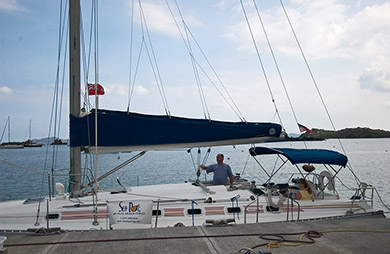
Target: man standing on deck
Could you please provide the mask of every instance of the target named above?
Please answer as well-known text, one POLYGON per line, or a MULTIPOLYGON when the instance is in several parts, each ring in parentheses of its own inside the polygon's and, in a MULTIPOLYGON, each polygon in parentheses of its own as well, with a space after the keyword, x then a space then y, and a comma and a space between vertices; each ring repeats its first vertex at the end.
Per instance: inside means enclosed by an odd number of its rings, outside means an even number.
POLYGON ((213 184, 216 185, 228 185, 229 182, 231 187, 233 184, 233 175, 231 169, 229 165, 223 163, 224 158, 224 154, 218 154, 216 158, 217 162, 217 164, 213 164, 208 166, 200 165, 200 167, 208 173, 212 172, 214 173, 213 180, 213 184), (228 180, 229 177, 229 181, 228 180))

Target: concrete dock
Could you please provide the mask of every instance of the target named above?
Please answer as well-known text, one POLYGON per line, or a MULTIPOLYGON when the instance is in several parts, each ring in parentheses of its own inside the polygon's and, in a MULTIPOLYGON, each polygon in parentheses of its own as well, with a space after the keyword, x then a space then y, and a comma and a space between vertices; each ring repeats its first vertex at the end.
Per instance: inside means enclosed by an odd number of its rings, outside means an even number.
MULTIPOLYGON (((274 241, 262 239, 258 235, 265 234, 271 234, 300 233, 295 235, 282 235, 284 239, 298 241, 303 232, 314 231, 323 232, 322 236, 314 239, 315 243, 304 243, 299 246, 288 246, 284 245, 272 247, 269 251, 273 253, 314 253, 318 254, 325 253, 390 253, 390 219, 375 216, 367 217, 328 220, 293 222, 285 222, 254 224, 218 226, 182 227, 170 228, 142 229, 80 232, 68 232, 43 236, 0 233, 7 236, 4 253, 12 254, 47 253, 65 254, 74 253, 92 253, 96 254, 105 253, 239 253, 240 249, 276 241, 281 237, 271 236, 274 241)), ((254 248, 263 252, 267 251, 267 246, 254 248)), ((311 241, 307 237, 302 241, 311 241)), ((295 244, 288 242, 284 242, 288 244, 295 244)))

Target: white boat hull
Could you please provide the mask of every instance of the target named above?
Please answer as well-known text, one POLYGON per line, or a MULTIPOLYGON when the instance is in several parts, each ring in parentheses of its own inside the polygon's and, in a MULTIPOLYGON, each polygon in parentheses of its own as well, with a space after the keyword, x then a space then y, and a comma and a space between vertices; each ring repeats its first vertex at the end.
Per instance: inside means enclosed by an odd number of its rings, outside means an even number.
POLYGON ((0 230, 25 230, 29 228, 47 227, 47 209, 49 209, 49 227, 60 227, 65 230, 115 229, 124 228, 136 228, 143 227, 147 228, 160 227, 203 225, 208 220, 220 221, 234 219, 235 223, 257 223, 277 221, 315 219, 339 216, 345 216, 352 213, 357 214, 375 211, 364 201, 356 201, 340 200, 336 198, 320 199, 313 201, 299 201, 300 208, 296 203, 293 207, 285 201, 279 211, 273 212, 267 210, 267 201, 264 195, 259 196, 258 205, 255 195, 250 191, 245 189, 231 190, 224 186, 209 186, 209 194, 201 188, 188 183, 145 186, 128 188, 126 193, 117 193, 106 191, 98 193, 98 201, 97 212, 95 217, 92 195, 75 199, 70 198, 66 195, 53 198, 47 204, 47 200, 42 200, 38 220, 37 215, 38 202, 23 205, 24 200, 11 201, 0 203, 0 230), (149 224, 135 224, 125 225, 117 224, 111 225, 107 208, 106 201, 141 201, 144 200, 153 200, 154 216, 149 224), (192 199, 196 202, 194 206, 194 215, 192 215, 192 199), (237 202, 230 199, 238 195, 240 196, 237 202), (160 214, 157 219, 157 206, 160 214))

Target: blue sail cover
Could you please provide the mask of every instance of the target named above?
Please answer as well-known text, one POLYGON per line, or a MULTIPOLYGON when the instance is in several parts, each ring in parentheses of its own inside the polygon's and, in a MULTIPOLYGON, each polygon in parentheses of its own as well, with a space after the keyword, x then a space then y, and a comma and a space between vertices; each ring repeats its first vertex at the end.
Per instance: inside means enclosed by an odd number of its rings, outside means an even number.
POLYGON ((339 165, 345 167, 348 160, 346 156, 337 152, 328 150, 318 149, 302 149, 280 148, 275 148, 257 147, 255 148, 250 148, 249 151, 252 156, 261 155, 280 154, 286 157, 292 164, 305 163, 318 164, 322 164, 339 165))
MULTIPOLYGON (((225 145, 262 142, 266 139, 279 137, 281 133, 281 125, 272 123, 255 123, 211 121, 203 119, 193 119, 176 117, 149 115, 116 111, 98 110, 98 147, 129 147, 124 150, 131 150, 131 147, 145 150, 157 148, 171 148, 184 147, 189 148, 199 146, 225 145)), ((70 146, 74 147, 81 146, 95 146, 95 114, 93 112, 83 117, 78 117, 70 116, 70 146)))

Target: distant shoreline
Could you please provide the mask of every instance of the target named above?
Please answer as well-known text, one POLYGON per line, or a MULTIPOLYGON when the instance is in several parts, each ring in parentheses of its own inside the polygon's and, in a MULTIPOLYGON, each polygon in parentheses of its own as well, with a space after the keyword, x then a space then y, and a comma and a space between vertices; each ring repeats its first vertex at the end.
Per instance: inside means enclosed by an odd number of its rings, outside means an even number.
POLYGON ((329 139, 344 139, 363 138, 367 139, 374 138, 390 138, 390 131, 388 131, 377 129, 372 129, 365 127, 358 127, 356 128, 348 128, 336 131, 320 129, 313 128, 311 134, 307 133, 303 134, 297 138, 287 138, 290 139, 297 139, 303 141, 315 141, 329 139))
MULTIPOLYGON (((311 129, 312 133, 310 134, 306 133, 300 134, 287 134, 287 138, 279 140, 284 142, 293 141, 323 141, 327 139, 362 139, 385 138, 390 138, 390 131, 383 130, 379 129, 373 129, 365 127, 359 127, 355 128, 347 128, 336 131, 331 130, 327 130, 315 128, 311 129)), ((69 139, 60 139, 52 137, 49 138, 33 139, 32 142, 40 143, 44 145, 53 143, 55 139, 61 140, 64 144, 69 143, 69 139)), ((20 144, 23 142, 11 142, 14 143, 20 144)))

